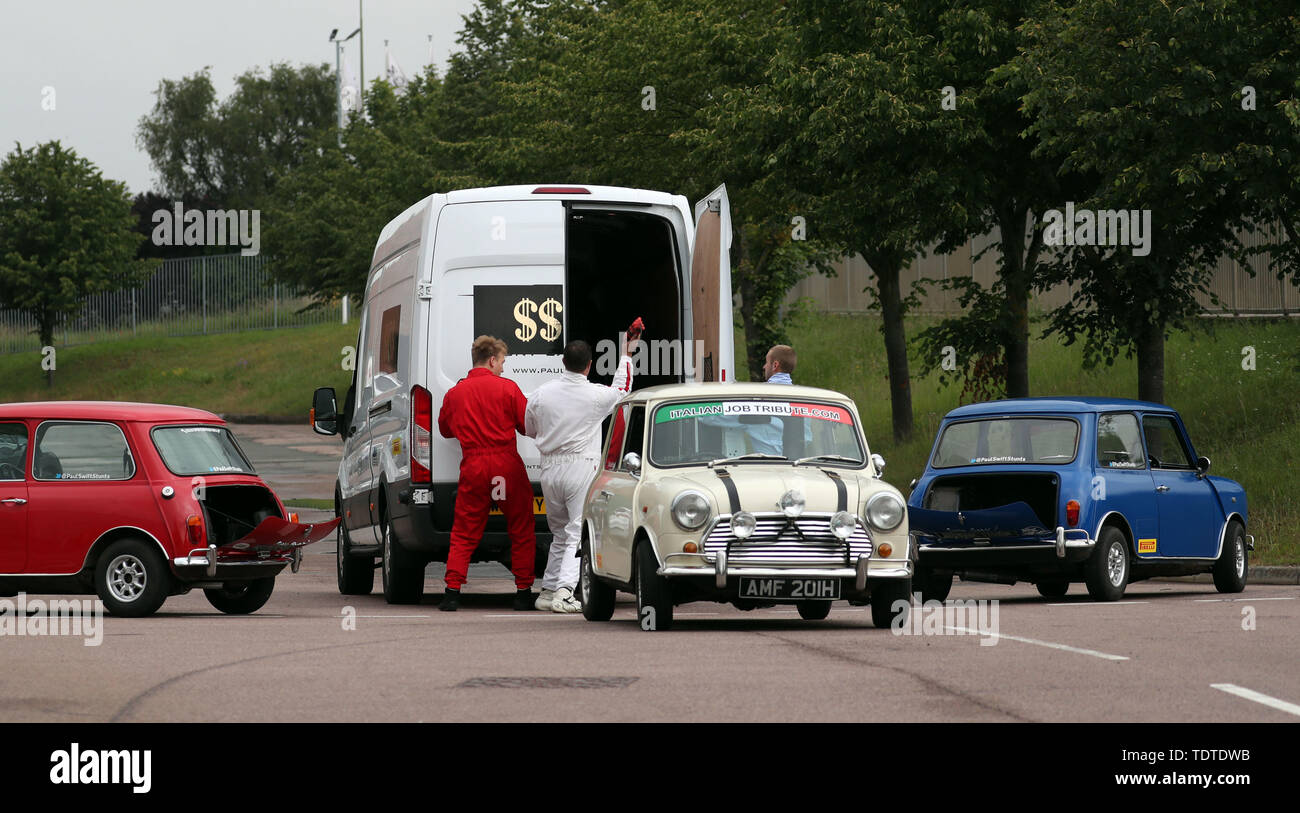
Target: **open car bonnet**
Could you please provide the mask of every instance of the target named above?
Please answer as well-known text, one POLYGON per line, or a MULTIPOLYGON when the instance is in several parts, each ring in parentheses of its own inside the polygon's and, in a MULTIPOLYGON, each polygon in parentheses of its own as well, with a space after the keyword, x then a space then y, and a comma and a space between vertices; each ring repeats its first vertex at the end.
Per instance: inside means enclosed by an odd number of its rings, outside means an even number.
POLYGON ((979 539, 1040 539, 1054 534, 1053 529, 1048 529, 1028 504, 1022 501, 994 508, 962 511, 944 511, 912 507, 908 508, 909 527, 914 534, 939 540, 955 541, 979 539))

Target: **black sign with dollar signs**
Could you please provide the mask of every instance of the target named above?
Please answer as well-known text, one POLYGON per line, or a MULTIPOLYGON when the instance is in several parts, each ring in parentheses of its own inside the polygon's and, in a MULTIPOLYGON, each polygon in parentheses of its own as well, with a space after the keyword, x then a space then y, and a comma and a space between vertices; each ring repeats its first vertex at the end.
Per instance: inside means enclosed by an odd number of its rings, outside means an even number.
POLYGON ((474 286, 474 335, 492 335, 506 342, 511 354, 560 355, 563 351, 563 289, 561 285, 520 285, 516 286, 474 286))

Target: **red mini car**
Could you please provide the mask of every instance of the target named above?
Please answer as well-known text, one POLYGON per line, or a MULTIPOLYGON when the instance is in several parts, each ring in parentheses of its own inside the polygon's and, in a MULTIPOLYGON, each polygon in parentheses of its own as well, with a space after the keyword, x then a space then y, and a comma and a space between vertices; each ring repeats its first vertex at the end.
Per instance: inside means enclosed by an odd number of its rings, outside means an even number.
POLYGON ((334 532, 337 520, 315 525, 298 523, 255 472, 222 419, 206 410, 140 403, 67 401, 0 404, 0 597, 19 592, 97 594, 114 616, 146 616, 156 611, 168 597, 201 587, 210 603, 223 613, 252 613, 267 603, 276 577, 287 565, 297 572, 303 546, 334 532))

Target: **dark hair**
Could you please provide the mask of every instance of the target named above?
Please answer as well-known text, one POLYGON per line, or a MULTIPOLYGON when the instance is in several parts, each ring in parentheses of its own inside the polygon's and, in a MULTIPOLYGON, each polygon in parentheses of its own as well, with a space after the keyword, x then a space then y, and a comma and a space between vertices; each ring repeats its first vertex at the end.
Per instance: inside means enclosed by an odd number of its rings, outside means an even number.
POLYGON ((592 359, 592 350, 588 343, 580 339, 569 342, 565 347, 563 354, 563 362, 566 369, 571 372, 583 373, 592 359))

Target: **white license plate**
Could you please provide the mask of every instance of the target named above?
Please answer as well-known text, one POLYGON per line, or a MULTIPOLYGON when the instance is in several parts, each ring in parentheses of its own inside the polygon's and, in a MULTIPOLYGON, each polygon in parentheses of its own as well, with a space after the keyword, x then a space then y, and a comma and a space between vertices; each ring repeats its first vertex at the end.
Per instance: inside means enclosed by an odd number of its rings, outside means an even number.
POLYGON ((739 577, 739 598, 790 600, 834 600, 840 598, 840 580, 835 578, 768 578, 739 577))

